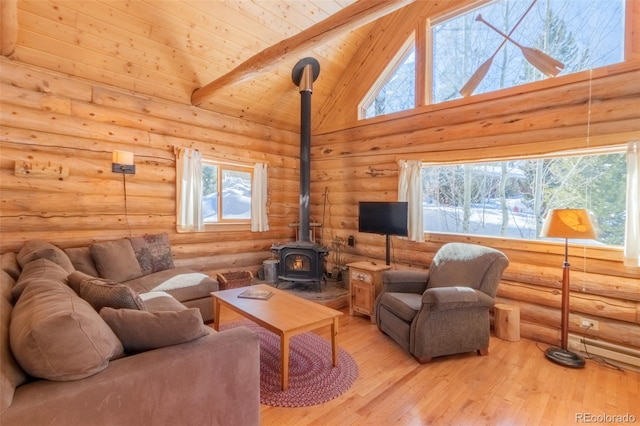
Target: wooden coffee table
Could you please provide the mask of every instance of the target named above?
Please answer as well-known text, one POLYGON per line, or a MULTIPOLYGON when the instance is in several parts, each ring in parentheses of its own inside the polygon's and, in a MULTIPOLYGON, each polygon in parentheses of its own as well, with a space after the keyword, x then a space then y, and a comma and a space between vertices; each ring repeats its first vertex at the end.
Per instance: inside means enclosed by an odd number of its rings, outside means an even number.
POLYGON ((288 388, 289 368, 289 341, 291 336, 329 325, 331 329, 332 358, 333 366, 337 366, 338 360, 338 348, 337 344, 338 330, 338 319, 342 314, 342 312, 326 307, 264 284, 252 286, 212 292, 215 316, 214 329, 218 331, 220 323, 220 312, 221 306, 225 306, 280 336, 281 342, 281 386, 283 391, 288 388), (249 288, 259 290, 267 290, 272 292, 273 296, 266 300, 239 298, 238 295, 249 288))

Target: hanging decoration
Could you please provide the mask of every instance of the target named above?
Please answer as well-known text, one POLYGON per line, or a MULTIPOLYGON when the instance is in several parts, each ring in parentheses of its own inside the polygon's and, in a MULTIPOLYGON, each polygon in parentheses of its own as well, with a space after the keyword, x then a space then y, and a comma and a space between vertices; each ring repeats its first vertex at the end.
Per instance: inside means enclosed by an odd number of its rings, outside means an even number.
POLYGON ((534 0, 525 12, 519 19, 509 33, 505 34, 483 18, 479 13, 475 20, 483 23, 499 34, 505 39, 502 42, 494 52, 475 72, 459 92, 464 97, 471 95, 486 75, 492 64, 495 57, 508 40, 520 49, 525 59, 544 74, 550 77, 555 76, 564 68, 564 64, 543 52, 535 48, 527 47, 520 44, 511 38, 512 35, 526 16, 534 6, 537 0, 534 0))

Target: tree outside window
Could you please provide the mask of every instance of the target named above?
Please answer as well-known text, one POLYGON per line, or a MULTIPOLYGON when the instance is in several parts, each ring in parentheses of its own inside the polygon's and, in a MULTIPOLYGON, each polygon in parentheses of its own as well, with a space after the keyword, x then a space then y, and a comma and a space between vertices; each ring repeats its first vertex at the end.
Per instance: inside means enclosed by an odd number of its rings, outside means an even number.
MULTIPOLYGON (((506 34, 510 32, 532 2, 521 0, 497 0, 480 7, 441 21, 433 21, 431 27, 432 43, 428 53, 432 66, 431 70, 415 70, 415 44, 400 53, 394 60, 398 64, 382 75, 361 104, 361 118, 370 118, 413 108, 416 104, 416 81, 424 74, 431 85, 431 98, 426 102, 437 103, 460 98, 460 90, 480 66, 491 57, 503 41, 503 37, 475 18, 479 15, 506 34)), ((624 61, 625 16, 625 0, 538 0, 511 37, 524 47, 537 49, 560 61, 565 65, 559 76, 613 64, 624 61)), ((527 61, 519 47, 508 41, 494 57, 488 72, 475 90, 473 94, 487 93, 548 78, 527 61)))
POLYGON ((203 214, 205 223, 248 223, 251 218, 251 199, 252 169, 207 161, 203 163, 202 181, 203 185, 203 214))
POLYGON ((425 166, 422 171, 423 189, 423 216, 425 232, 446 232, 521 239, 539 239, 541 226, 548 210, 556 208, 587 208, 593 215, 598 228, 598 243, 621 247, 624 243, 624 231, 626 204, 626 158, 624 152, 607 154, 574 156, 539 159, 517 159, 499 162, 467 164, 425 166))
MULTIPOLYGON (((624 59, 624 38, 625 0, 538 0, 512 35, 513 39, 524 47, 537 49, 562 62, 565 66, 559 75, 564 75, 620 62, 624 59)), ((519 0, 500 0, 432 25, 433 52, 432 85, 432 103, 437 103, 461 97, 459 91, 478 68, 491 57, 503 41, 503 37, 475 18, 480 15, 507 35, 532 2, 519 0)), ((548 78, 527 61, 519 47, 508 41, 493 59, 489 71, 474 93, 485 93, 548 78)))
POLYGON ((370 102, 365 102, 362 108, 364 111, 364 118, 370 118, 391 113, 410 109, 415 107, 415 47, 413 44, 409 50, 404 53, 398 65, 389 76, 374 98, 370 102))

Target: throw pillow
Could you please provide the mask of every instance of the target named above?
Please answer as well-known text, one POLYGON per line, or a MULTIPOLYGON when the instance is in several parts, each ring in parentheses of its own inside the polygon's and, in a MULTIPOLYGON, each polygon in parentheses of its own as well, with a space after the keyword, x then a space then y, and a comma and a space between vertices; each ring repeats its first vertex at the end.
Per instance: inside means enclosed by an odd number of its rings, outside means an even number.
POLYGON ((46 279, 53 281, 58 281, 66 284, 68 272, 57 264, 45 258, 40 258, 27 263, 14 286, 11 290, 11 294, 15 303, 17 301, 28 284, 35 280, 46 279))
POLYGON ((108 366, 109 360, 123 355, 123 347, 113 332, 88 303, 81 299, 65 283, 46 279, 41 279, 32 282, 28 285, 14 307, 11 319, 9 336, 12 353, 24 371, 32 376, 57 381, 62 381, 82 379, 103 370, 108 366))
POLYGON ((129 238, 143 275, 147 275, 151 273, 173 268, 174 267, 169 238, 167 233, 162 234, 148 235, 137 237, 131 237, 129 238))
POLYGON ((98 313, 102 308, 107 307, 118 309, 124 309, 145 310, 145 306, 139 295, 134 291, 125 285, 112 283, 112 282, 95 278, 89 278, 80 282, 79 289, 79 293, 80 297, 88 302, 98 313))
POLYGON ((157 312, 139 311, 127 309, 119 309, 105 308, 100 311, 100 315, 118 337, 128 354, 136 353, 172 345, 188 342, 209 334, 208 328, 204 325, 199 309, 193 308, 176 311, 161 311, 157 312))
MULTIPOLYGON (((67 276, 67 281, 69 286, 73 289, 76 294, 80 295, 80 283, 85 280, 98 279, 98 278, 92 276, 80 271, 75 271, 67 276)), ((113 282, 106 280, 102 280, 107 284, 113 284, 113 282)))
POLYGON ((23 268, 30 262, 37 259, 44 258, 49 260, 59 265, 69 273, 73 272, 74 268, 71 262, 65 253, 61 249, 54 245, 40 240, 31 240, 26 242, 17 255, 17 260, 21 267, 23 268))
POLYGON ((118 240, 92 244, 90 247, 91 254, 100 277, 109 279, 115 282, 124 282, 142 276, 142 272, 130 242, 127 238, 118 240))

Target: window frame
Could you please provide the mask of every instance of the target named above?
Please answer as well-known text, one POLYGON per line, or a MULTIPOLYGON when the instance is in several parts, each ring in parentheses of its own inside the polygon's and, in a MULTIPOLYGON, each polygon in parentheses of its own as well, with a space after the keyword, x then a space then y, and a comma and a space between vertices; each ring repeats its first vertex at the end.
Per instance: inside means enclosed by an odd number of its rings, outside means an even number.
POLYGON ((425 98, 423 102, 428 105, 439 105, 462 100, 466 101, 473 97, 485 95, 498 94, 515 89, 520 90, 524 87, 541 82, 565 77, 582 73, 591 69, 606 68, 623 63, 629 59, 631 43, 629 39, 631 32, 630 13, 629 9, 631 0, 621 0, 623 4, 624 10, 622 21, 622 38, 623 48, 621 61, 601 66, 594 67, 592 66, 578 71, 574 71, 567 73, 562 72, 556 77, 549 77, 527 82, 513 86, 509 86, 481 93, 475 93, 467 97, 458 97, 442 101, 434 102, 433 97, 433 87, 434 83, 433 78, 434 54, 434 27, 447 21, 482 8, 491 3, 497 2, 503 0, 476 0, 457 9, 434 16, 426 20, 427 28, 427 36, 424 48, 427 57, 425 68, 416 72, 423 72, 426 89, 425 98))
POLYGON ((239 225, 241 225, 243 229, 251 225, 251 208, 249 211, 250 217, 245 219, 223 219, 222 215, 223 201, 222 193, 224 188, 222 187, 223 181, 222 177, 224 171, 238 171, 248 173, 250 177, 252 196, 253 194, 253 180, 254 166, 249 164, 236 163, 218 160, 211 157, 203 157, 201 163, 204 172, 204 167, 208 166, 217 168, 217 180, 218 184, 217 188, 219 196, 217 197, 218 221, 208 221, 204 220, 205 229, 212 227, 239 225))
MULTIPOLYGON (((617 154, 624 154, 627 150, 626 146, 622 144, 615 145, 549 152, 548 153, 483 159, 468 159, 457 161, 431 162, 423 162, 422 167, 436 167, 483 163, 524 160, 543 159, 577 156, 617 154)), ((498 240, 509 246, 517 243, 523 246, 538 245, 542 246, 549 245, 557 245, 565 247, 563 243, 542 239, 534 239, 516 238, 505 236, 495 236, 479 234, 456 232, 439 232, 424 230, 425 242, 445 242, 449 241, 472 242, 483 244, 495 245, 498 240)), ((605 253, 621 253, 625 247, 621 246, 604 244, 600 245, 590 245, 577 243, 570 240, 569 245, 589 247, 589 250, 605 253)), ((620 260, 611 257, 605 256, 609 260, 620 260)))
MULTIPOLYGON (((475 0, 459 8, 429 17, 419 21, 415 30, 406 42, 413 41, 415 45, 416 56, 415 93, 415 109, 424 106, 437 107, 441 105, 445 106, 452 102, 470 103, 482 99, 507 96, 512 93, 519 93, 531 91, 530 87, 538 88, 543 87, 552 87, 558 84, 564 84, 565 78, 575 79, 595 69, 617 69, 632 58, 630 37, 634 28, 631 21, 630 0, 624 0, 625 13, 623 17, 623 57, 621 62, 574 72, 567 74, 561 73, 557 77, 544 79, 481 93, 474 93, 473 96, 455 98, 435 103, 433 101, 433 27, 458 16, 481 8, 496 0, 475 0)), ((398 66, 407 45, 405 43, 380 74, 378 78, 357 106, 357 120, 369 120, 396 114, 407 113, 407 110, 382 115, 371 118, 365 118, 366 107, 374 100, 381 88, 398 66)))
MULTIPOLYGON (((417 58, 418 45, 415 32, 413 32, 402 45, 398 50, 391 61, 387 65, 376 81, 363 98, 358 105, 358 120, 370 119, 408 110, 403 110, 384 114, 372 117, 366 118, 366 111, 373 103, 382 89, 402 64, 409 54, 412 46, 416 56, 416 64, 417 58)), ((416 108, 419 103, 417 90, 414 90, 413 108, 416 108)), ((417 81, 419 74, 417 67, 414 67, 414 83, 417 87, 417 81)))

